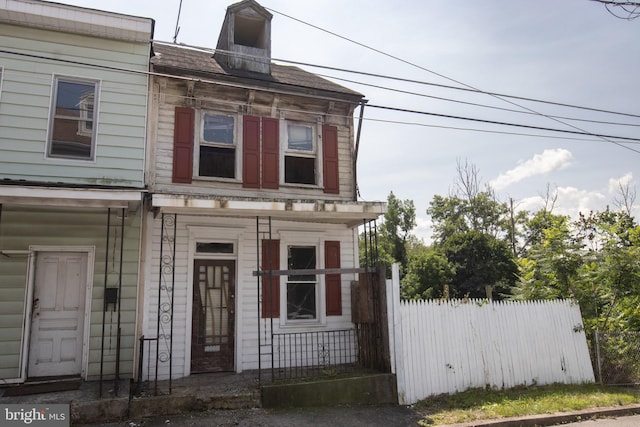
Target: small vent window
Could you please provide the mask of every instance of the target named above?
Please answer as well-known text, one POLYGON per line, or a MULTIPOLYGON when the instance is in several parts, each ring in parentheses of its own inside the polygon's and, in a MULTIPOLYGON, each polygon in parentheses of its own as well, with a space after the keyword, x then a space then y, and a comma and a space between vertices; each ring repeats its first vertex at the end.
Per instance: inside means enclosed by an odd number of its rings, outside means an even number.
POLYGON ((234 254, 234 243, 210 242, 196 242, 196 252, 200 253, 219 254, 234 254))
POLYGON ((240 45, 262 49, 266 49, 265 42, 265 21, 236 15, 234 21, 234 43, 240 45))

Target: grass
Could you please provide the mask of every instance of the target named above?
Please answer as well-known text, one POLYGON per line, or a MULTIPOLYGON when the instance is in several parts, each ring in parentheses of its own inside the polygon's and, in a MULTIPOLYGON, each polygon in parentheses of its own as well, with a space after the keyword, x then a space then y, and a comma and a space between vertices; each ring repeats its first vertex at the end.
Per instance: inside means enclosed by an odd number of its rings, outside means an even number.
POLYGON ((415 404, 414 408, 424 416, 419 425, 429 426, 467 422, 481 420, 571 411, 601 407, 609 407, 640 403, 640 393, 638 389, 615 388, 590 384, 580 385, 558 385, 523 387, 507 390, 492 390, 476 389, 452 395, 444 395, 428 398, 415 404))

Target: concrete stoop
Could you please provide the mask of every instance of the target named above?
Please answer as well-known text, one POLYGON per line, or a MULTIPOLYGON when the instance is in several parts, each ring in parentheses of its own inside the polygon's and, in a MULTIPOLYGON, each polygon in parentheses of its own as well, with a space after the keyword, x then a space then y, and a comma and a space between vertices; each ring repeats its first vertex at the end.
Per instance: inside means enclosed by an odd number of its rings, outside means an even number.
POLYGON ((396 379, 394 374, 376 374, 303 382, 262 385, 261 389, 262 393, 262 406, 266 408, 305 407, 311 407, 353 404, 358 405, 391 404, 398 404, 397 396, 396 379))

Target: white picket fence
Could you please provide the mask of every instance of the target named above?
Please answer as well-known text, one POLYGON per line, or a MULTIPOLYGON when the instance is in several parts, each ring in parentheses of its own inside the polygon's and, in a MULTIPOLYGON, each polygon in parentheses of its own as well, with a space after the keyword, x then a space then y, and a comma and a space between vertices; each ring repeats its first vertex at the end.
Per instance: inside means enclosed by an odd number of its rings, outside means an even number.
POLYGON ((445 393, 454 393, 477 387, 499 389, 525 385, 561 383, 571 384, 594 382, 594 376, 578 304, 565 300, 526 302, 490 302, 479 300, 443 302, 439 300, 400 302, 398 276, 394 268, 394 278, 387 282, 390 345, 392 349, 392 365, 397 376, 399 404, 412 404, 429 396, 445 393))

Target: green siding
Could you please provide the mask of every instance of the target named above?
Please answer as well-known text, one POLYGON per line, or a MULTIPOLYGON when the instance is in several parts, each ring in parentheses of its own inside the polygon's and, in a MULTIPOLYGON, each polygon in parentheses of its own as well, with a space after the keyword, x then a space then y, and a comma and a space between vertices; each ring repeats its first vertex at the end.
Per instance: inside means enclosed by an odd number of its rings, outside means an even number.
MULTIPOLYGON (((93 281, 91 304, 88 379, 96 379, 100 372, 100 356, 102 351, 102 317, 105 262, 105 253, 109 254, 107 282, 109 286, 118 287, 120 221, 112 211, 110 242, 106 249, 107 219, 107 210, 34 209, 5 206, 2 211, 2 220, 0 224, 0 249, 11 250, 28 250, 30 245, 49 246, 95 246, 95 256, 93 268, 93 281)), ((19 378, 20 355, 28 266, 28 256, 17 256, 9 258, 0 256, 0 379, 19 378)), ((120 369, 122 378, 132 377, 134 364, 133 357, 136 344, 135 335, 140 228, 141 221, 139 212, 129 212, 125 221, 121 318, 121 350, 120 369)), ((113 377, 115 370, 117 315, 109 311, 106 315, 104 350, 104 378, 113 377)))
POLYGON ((143 188, 144 184, 144 155, 145 145, 148 77, 143 73, 148 70, 149 44, 127 42, 0 24, 0 46, 10 46, 7 50, 64 60, 75 61, 92 65, 72 64, 53 60, 0 53, 0 66, 3 70, 2 91, 0 95, 0 144, 4 153, 0 158, 0 179, 5 179, 92 185, 106 185, 143 188), (95 161, 76 161, 60 159, 46 159, 46 136, 48 131, 53 75, 95 79, 100 81, 95 161), (104 69, 98 66, 118 67, 141 72, 135 73, 104 69))

